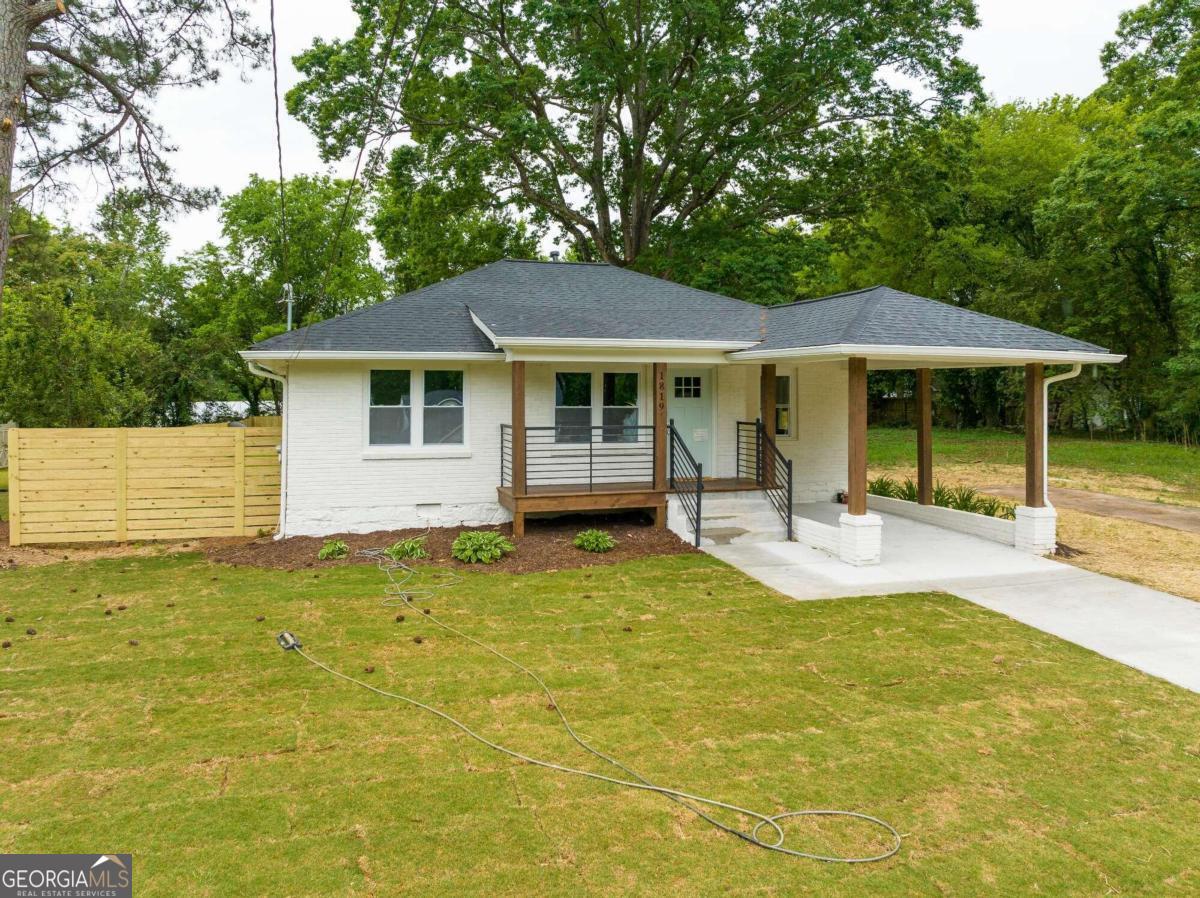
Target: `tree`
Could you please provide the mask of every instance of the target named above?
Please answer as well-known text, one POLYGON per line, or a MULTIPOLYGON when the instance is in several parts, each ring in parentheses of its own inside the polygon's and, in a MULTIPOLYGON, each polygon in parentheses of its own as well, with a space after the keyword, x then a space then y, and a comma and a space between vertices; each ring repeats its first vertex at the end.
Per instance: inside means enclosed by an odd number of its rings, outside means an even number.
POLYGON ((399 292, 407 292, 503 258, 536 258, 540 231, 498 207, 480 184, 458 185, 447 188, 433 180, 418 180, 419 152, 413 146, 397 149, 377 190, 378 208, 374 217, 375 234, 387 258, 393 283, 399 292))
POLYGON ((68 165, 83 165, 97 170, 114 185, 134 180, 146 198, 160 204, 202 205, 211 200, 212 192, 186 188, 175 181, 166 157, 171 148, 151 112, 151 102, 164 88, 205 84, 217 80, 221 62, 258 63, 265 50, 265 35, 250 25, 247 0, 39 0, 0 0, 0 291, 2 295, 10 237, 10 218, 13 201, 37 187, 64 188, 58 177, 68 165), (14 174, 24 175, 24 183, 14 189, 14 174))
POLYGON ((958 57, 959 29, 977 24, 972 0, 907 0, 867 5, 855 0, 775 0, 753 3, 724 0, 550 0, 518 5, 460 0, 360 5, 360 25, 351 40, 317 41, 295 61, 306 78, 288 94, 288 109, 311 127, 328 159, 341 156, 363 138, 408 133, 421 151, 423 172, 450 185, 481 182, 492 195, 537 221, 555 223, 572 243, 577 257, 634 265, 654 241, 666 255, 685 227, 717 203, 729 211, 731 224, 751 226, 791 217, 819 218, 856 201, 858 161, 872 149, 861 124, 903 128, 959 103, 977 84, 974 70, 958 57), (378 70, 397 25, 405 37, 386 69, 378 70), (922 85, 925 98, 897 85, 897 72, 922 85), (402 91, 411 54, 420 56, 407 89, 402 91), (380 89, 382 114, 372 114, 376 83, 380 89))
POLYGON ((382 300, 386 291, 382 274, 370 263, 370 238, 362 226, 367 211, 360 192, 348 208, 345 229, 339 229, 348 183, 323 176, 298 176, 285 182, 288 227, 286 247, 282 239, 278 182, 253 176, 247 187, 222 201, 221 217, 224 245, 209 244, 189 258, 191 289, 176 310, 174 326, 182 355, 205 360, 201 367, 226 389, 250 403, 251 414, 258 414, 265 391, 270 396, 274 384, 251 374, 237 353, 254 341, 284 330, 285 310, 280 301, 285 281, 293 285, 296 322, 302 325, 382 300))
POLYGON ((1200 428, 1200 388, 1200 180, 1200 93, 1200 8, 1193 2, 1160 0, 1122 15, 1117 39, 1106 47, 1103 58, 1109 80, 1086 105, 1086 148, 1065 170, 1038 211, 1038 226, 1050 242, 1055 262, 1073 283, 1076 309, 1086 317, 1100 341, 1129 356, 1119 391, 1126 415, 1142 431, 1173 431, 1187 439, 1200 428))
POLYGON ((17 221, 31 236, 16 246, 11 269, 8 312, 0 322, 0 419, 17 421, 21 426, 113 426, 155 424, 154 372, 159 364, 159 350, 151 335, 150 303, 145 301, 150 278, 142 267, 147 256, 135 246, 54 227, 41 218, 31 218, 22 210, 17 221))

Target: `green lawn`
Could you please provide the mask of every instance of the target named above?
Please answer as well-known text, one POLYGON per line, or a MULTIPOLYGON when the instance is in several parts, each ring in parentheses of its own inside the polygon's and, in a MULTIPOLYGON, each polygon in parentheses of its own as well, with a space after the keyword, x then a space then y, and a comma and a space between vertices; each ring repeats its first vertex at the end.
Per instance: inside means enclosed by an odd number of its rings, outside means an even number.
MULTIPOLYGON (((715 831, 664 799, 523 766, 489 752, 435 718, 333 679, 274 646, 274 633, 290 627, 317 657, 377 684, 438 704, 513 748, 602 770, 570 744, 532 685, 479 650, 442 634, 419 615, 400 624, 380 603, 381 574, 368 566, 295 573, 215 567, 191 555, 55 565, 0 573, 0 610, 17 620, 0 626, 14 645, 0 654, 1 851, 133 851, 138 895, 683 894, 1196 894, 1200 877, 1200 698, 952 597, 919 595, 812 602, 790 602, 704 555, 653 558, 600 569, 520 576, 475 574, 424 605, 540 670, 581 732, 657 781, 762 809, 841 806, 881 815, 907 835, 900 856, 865 868, 824 865, 767 853, 715 831)), ((855 825, 789 828, 796 846, 863 851, 873 836, 855 825)))
MULTIPOLYGON (((1050 439, 1050 461, 1052 468, 1077 468, 1099 473, 1148 476, 1190 491, 1200 491, 1200 450, 1173 444, 1052 435, 1050 439)), ((933 435, 935 471, 938 463, 1024 465, 1024 434, 990 429, 955 430, 938 428, 933 435)), ((879 467, 915 466, 916 436, 914 429, 878 427, 870 429, 868 440, 869 465, 879 467)))

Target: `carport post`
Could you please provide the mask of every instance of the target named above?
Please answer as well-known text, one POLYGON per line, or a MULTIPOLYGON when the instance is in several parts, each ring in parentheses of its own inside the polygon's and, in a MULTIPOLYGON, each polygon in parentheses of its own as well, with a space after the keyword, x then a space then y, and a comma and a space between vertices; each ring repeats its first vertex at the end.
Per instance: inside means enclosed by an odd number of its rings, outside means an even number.
POLYGON ((1045 432, 1045 418, 1044 363, 1030 363, 1025 366, 1025 439, 1026 447, 1025 470, 1025 506, 1032 508, 1043 508, 1045 504, 1044 490, 1045 460, 1044 446, 1045 432))
POLYGON ((852 356, 848 361, 848 451, 847 512, 851 515, 865 515, 867 510, 866 494, 867 484, 867 379, 866 358, 852 356))
POLYGON ((932 456, 932 403, 931 368, 921 368, 916 370, 917 428, 917 461, 918 503, 922 505, 931 505, 933 488, 932 456))

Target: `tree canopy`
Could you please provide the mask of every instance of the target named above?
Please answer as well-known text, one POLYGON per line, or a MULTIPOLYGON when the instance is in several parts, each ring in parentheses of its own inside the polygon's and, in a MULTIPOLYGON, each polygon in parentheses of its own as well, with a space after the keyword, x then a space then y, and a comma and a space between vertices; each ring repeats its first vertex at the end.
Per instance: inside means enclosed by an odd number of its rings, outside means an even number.
POLYGON ((516 5, 467 0, 359 3, 360 26, 351 40, 319 40, 295 61, 306 78, 288 95, 288 109, 311 127, 328 159, 344 155, 375 122, 382 138, 405 133, 420 151, 407 165, 417 182, 434 181, 447 191, 480 184, 494 205, 513 209, 536 223, 553 223, 572 244, 577 258, 633 265, 656 242, 666 254, 689 224, 720 204, 729 226, 752 226, 794 216, 815 220, 851 205, 860 189, 861 162, 872 150, 864 124, 900 129, 959 106, 978 84, 974 70, 957 56, 961 28, 977 24, 972 0, 908 0, 867 5, 855 0, 774 0, 752 3, 729 0, 546 0, 516 5), (408 39, 403 52, 387 54, 396 25, 408 39), (384 116, 373 117, 372 90, 379 75, 384 116), (419 60, 404 90, 411 54, 419 60))

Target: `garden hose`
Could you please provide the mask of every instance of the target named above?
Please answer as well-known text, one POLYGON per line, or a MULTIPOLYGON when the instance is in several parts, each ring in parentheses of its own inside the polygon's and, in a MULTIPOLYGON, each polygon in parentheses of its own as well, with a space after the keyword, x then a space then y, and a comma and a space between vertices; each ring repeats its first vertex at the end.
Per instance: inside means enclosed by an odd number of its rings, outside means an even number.
POLYGON ((358 553, 374 560, 389 579, 384 606, 403 606, 426 617, 438 627, 487 651, 534 681, 542 691, 571 739, 589 753, 622 771, 633 779, 624 779, 568 766, 530 756, 492 741, 448 713, 410 697, 380 688, 332 668, 306 652, 299 639, 285 630, 276 639, 284 650, 294 652, 314 666, 338 678, 386 698, 397 700, 435 715, 486 747, 525 763, 626 788, 660 794, 680 804, 718 829, 763 849, 801 858, 833 863, 860 864, 882 861, 895 855, 901 848, 901 835, 892 825, 876 817, 853 811, 830 809, 805 809, 766 814, 715 799, 654 784, 616 759, 595 748, 578 735, 563 712, 555 695, 536 673, 497 649, 442 621, 431 613, 420 611, 413 603, 461 581, 457 575, 449 574, 442 582, 415 588, 408 587, 419 573, 401 561, 391 558, 380 548, 358 553), (890 836, 891 846, 877 854, 857 857, 815 854, 787 847, 780 821, 798 817, 834 817, 864 821, 885 831, 890 836), (741 814, 757 822, 748 832, 721 822, 705 811, 705 807, 741 814))

